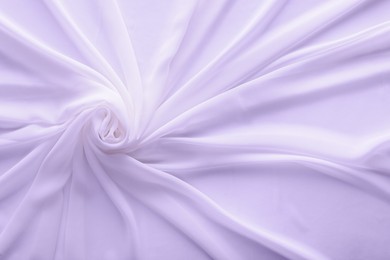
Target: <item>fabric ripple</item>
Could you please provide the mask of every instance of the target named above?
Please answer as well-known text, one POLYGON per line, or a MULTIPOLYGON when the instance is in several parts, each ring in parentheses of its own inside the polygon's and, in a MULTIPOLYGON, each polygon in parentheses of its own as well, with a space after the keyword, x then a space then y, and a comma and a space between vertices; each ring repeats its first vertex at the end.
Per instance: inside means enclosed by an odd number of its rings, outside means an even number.
POLYGON ((380 0, 313 1, 255 0, 234 1, 124 0, 95 1, 89 0, 0 1, 0 259, 76 260, 83 259, 215 259, 219 260, 280 259, 390 259, 390 226, 390 119, 390 1, 380 0))

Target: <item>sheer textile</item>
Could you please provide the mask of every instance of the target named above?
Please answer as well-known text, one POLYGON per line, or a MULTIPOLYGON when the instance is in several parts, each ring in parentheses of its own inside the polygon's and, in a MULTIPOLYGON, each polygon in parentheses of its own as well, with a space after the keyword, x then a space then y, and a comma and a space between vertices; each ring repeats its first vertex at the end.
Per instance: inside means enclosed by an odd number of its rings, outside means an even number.
POLYGON ((390 259, 390 0, 301 1, 215 0, 2 0, 0 4, 0 259, 23 260, 135 259, 148 260, 216 259, 221 260, 297 259, 374 260, 390 259))

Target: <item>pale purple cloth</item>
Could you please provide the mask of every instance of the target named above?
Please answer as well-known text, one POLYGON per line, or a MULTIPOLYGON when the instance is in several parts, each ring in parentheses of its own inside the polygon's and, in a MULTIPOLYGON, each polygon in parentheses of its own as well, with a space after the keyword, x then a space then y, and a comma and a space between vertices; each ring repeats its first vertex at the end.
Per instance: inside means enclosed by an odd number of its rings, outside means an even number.
POLYGON ((102 259, 179 260, 215 259, 220 260, 326 259, 345 260, 385 260, 390 258, 390 1, 370 0, 301 1, 217 0, 24 0, 3 0, 0 6, 0 259, 11 260, 98 260, 102 259))

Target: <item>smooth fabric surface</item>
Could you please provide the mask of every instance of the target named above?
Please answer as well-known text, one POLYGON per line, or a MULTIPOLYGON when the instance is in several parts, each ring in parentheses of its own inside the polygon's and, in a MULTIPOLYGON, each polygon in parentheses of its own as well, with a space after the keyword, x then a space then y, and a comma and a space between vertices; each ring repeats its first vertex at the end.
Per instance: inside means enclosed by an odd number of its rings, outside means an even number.
POLYGON ((287 259, 384 260, 390 258, 390 1, 370 0, 314 1, 142 0, 1 0, 0 8, 0 259, 23 260, 135 259, 148 260, 214 259, 229 260, 287 259))

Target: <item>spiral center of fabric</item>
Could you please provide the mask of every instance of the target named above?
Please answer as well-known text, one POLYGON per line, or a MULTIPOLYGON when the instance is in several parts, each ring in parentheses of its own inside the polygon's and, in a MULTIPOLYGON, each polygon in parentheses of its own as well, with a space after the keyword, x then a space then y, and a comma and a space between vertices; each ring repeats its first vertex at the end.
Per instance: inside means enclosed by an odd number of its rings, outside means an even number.
POLYGON ((111 111, 105 109, 104 114, 105 114, 99 130, 99 138, 104 142, 111 143, 115 143, 119 142, 123 140, 125 134, 125 130, 121 124, 118 119, 111 111))

